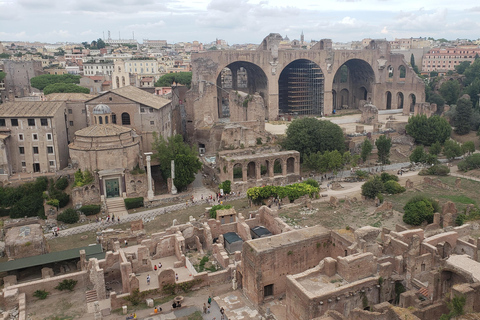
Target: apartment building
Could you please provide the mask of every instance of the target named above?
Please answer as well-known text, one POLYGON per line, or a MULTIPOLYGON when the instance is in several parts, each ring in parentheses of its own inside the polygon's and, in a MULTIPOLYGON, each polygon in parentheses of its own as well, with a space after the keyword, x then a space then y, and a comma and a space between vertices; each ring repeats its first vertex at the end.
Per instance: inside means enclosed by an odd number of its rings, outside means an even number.
POLYGON ((465 61, 473 62, 475 60, 475 56, 480 53, 480 48, 477 46, 460 46, 462 47, 440 48, 436 48, 429 51, 424 55, 422 63, 422 71, 427 72, 435 71, 441 73, 445 73, 450 70, 454 70, 456 66, 465 61))

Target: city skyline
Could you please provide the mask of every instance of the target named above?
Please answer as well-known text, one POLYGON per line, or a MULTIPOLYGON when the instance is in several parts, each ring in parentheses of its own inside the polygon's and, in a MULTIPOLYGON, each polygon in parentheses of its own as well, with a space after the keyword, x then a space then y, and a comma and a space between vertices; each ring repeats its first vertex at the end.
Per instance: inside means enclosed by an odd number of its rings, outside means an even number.
POLYGON ((288 35, 291 40, 299 38, 303 30, 306 40, 328 38, 338 42, 345 42, 367 38, 385 38, 389 40, 406 37, 428 37, 452 39, 479 39, 476 30, 480 29, 480 6, 476 6, 470 1, 404 1, 326 0, 322 1, 300 0, 293 3, 283 0, 268 1, 248 0, 196 0, 191 1, 125 0, 117 1, 109 0, 98 2, 91 0, 79 1, 58 1, 40 2, 36 0, 0 0, 0 41, 81 42, 107 37, 107 31, 111 31, 111 39, 131 39, 133 32, 140 43, 144 39, 163 39, 171 43, 197 40, 207 44, 217 38, 225 39, 229 44, 244 43, 260 43, 265 36, 272 32, 288 35))

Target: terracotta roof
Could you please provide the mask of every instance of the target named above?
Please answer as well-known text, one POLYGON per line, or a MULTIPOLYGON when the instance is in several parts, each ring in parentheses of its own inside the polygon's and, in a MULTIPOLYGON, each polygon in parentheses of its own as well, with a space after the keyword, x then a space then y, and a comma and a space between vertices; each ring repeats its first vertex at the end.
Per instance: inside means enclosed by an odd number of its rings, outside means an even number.
POLYGON ((58 109, 66 105, 61 101, 16 101, 14 102, 8 102, 0 105, 0 117, 49 117, 54 116, 58 109))
POLYGON ((91 79, 95 81, 99 81, 104 80, 104 77, 102 76, 86 76, 86 77, 91 79))
POLYGON ((112 90, 110 91, 125 98, 126 98, 155 109, 159 109, 165 106, 171 102, 170 100, 156 96, 133 86, 127 86, 112 90))
POLYGON ((95 125, 88 127, 82 129, 75 132, 76 137, 77 136, 92 137, 99 136, 114 136, 118 135, 122 133, 130 132, 132 129, 114 124, 109 124, 105 125, 95 125))
POLYGON ((94 98, 96 95, 81 93, 52 93, 44 97, 49 101, 85 101, 94 98))

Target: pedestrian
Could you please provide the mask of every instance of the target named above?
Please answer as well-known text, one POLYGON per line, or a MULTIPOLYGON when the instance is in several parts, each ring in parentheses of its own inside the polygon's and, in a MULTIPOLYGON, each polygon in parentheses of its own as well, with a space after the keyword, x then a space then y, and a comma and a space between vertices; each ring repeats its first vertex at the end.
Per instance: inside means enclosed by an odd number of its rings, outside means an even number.
POLYGON ((120 217, 117 217, 117 222, 120 222, 120 217))
POLYGON ((176 273, 175 276, 176 281, 178 281, 179 277, 178 278, 178 273, 176 273))
POLYGON ((112 222, 115 222, 115 217, 113 213, 112 216, 112 222))
POLYGON ((207 301, 209 306, 211 305, 211 303, 212 299, 211 296, 209 296, 207 301))
POLYGON ((150 285, 150 275, 148 274, 146 279, 147 281, 147 285, 150 285))
POLYGON ((210 304, 207 308, 207 314, 211 313, 210 312, 210 304))
POLYGON ((157 265, 155 263, 154 267, 154 271, 157 271, 157 265))
POLYGON ((206 303, 204 303, 203 308, 203 313, 206 314, 207 312, 207 308, 206 303))
POLYGON ((162 268, 162 264, 163 263, 159 262, 158 267, 159 269, 162 268))
POLYGON ((128 242, 126 238, 124 241, 125 247, 129 246, 128 245, 128 242))

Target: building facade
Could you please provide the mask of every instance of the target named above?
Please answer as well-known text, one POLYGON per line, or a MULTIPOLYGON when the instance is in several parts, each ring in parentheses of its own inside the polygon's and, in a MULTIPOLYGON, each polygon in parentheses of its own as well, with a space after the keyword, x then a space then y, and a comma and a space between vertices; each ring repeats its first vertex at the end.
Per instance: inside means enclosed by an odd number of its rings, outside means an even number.
POLYGON ((455 67, 465 61, 473 62, 476 55, 480 54, 480 48, 477 46, 462 46, 464 47, 446 48, 436 48, 431 50, 424 55, 422 65, 422 71, 426 72, 430 72, 435 71, 441 73, 445 73, 451 70, 455 70, 455 67))

